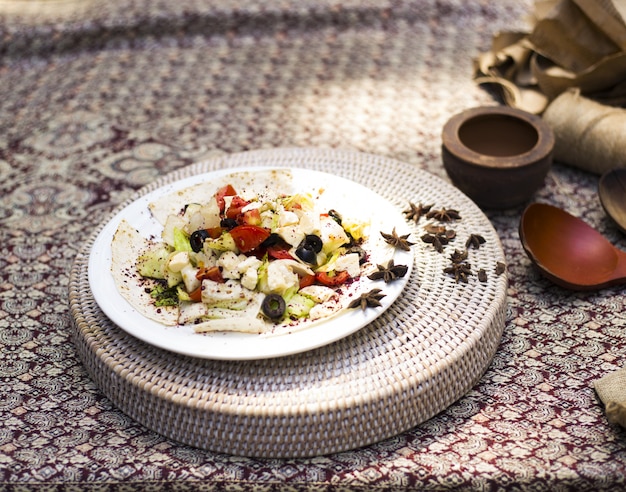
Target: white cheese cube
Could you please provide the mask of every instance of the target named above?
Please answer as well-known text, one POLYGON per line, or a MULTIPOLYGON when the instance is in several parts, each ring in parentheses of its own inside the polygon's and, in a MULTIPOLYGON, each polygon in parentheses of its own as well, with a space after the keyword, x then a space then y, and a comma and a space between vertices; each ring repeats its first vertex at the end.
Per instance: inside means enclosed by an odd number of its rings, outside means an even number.
POLYGON ((320 229, 320 224, 319 215, 315 213, 302 213, 299 220, 298 227, 302 233, 306 235, 310 234, 314 234, 319 235, 320 229))
POLYGON ((305 237, 305 235, 299 228, 297 224, 295 225, 280 227, 276 230, 277 234, 290 245, 295 247, 298 246, 305 237))
POLYGON ((248 289, 253 290, 255 289, 258 282, 258 270, 255 268, 250 268, 244 272, 241 277, 240 281, 243 286, 248 289))
POLYGON ((354 278, 359 276, 361 272, 359 261, 359 255, 356 253, 350 253, 341 256, 336 260, 335 265, 335 269, 338 271, 347 271, 350 277, 354 278))
POLYGON ((279 213, 279 227, 283 227, 293 225, 297 225, 299 220, 297 214, 293 212, 285 210, 281 210, 279 213))
POLYGON ((276 260, 268 264, 267 273, 267 286, 270 293, 282 293, 291 288, 297 287, 299 284, 299 278, 297 274, 293 272, 289 264, 284 262, 290 260, 276 260))
POLYGON ((199 270, 191 265, 192 264, 187 264, 181 271, 182 278, 187 292, 191 293, 195 290, 200 287, 201 281, 196 278, 196 275, 199 270))
POLYGON ((244 255, 239 255, 231 251, 226 251, 220 255, 216 263, 216 265, 222 268, 222 277, 226 279, 239 279, 241 275, 239 269, 239 264, 247 257, 244 255))
POLYGON ((189 256, 188 252, 182 252, 182 251, 173 254, 170 258, 168 262, 168 267, 172 272, 176 273, 181 271, 186 265, 190 264, 189 256))

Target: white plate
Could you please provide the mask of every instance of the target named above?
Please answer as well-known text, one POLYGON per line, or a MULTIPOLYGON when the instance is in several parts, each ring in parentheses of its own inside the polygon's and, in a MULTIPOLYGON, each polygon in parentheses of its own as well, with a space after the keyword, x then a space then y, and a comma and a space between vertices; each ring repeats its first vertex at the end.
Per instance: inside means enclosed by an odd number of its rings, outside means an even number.
POLYGON ((340 177, 316 171, 296 168, 255 168, 228 169, 192 176, 161 187, 142 196, 123 209, 107 223, 96 238, 91 250, 88 266, 89 283, 96 302, 109 319, 128 333, 156 347, 194 357, 227 360, 245 360, 277 357, 303 352, 334 342, 355 332, 370 323, 384 312, 401 294, 411 274, 413 263, 413 253, 390 247, 380 236, 380 231, 390 233, 395 227, 398 234, 410 233, 401 210, 368 188, 340 177), (406 265, 409 269, 405 276, 392 282, 373 281, 363 276, 359 282, 357 295, 379 287, 385 295, 381 300, 381 307, 344 310, 333 317, 308 325, 300 330, 278 335, 263 335, 227 332, 196 334, 190 326, 166 326, 145 317, 134 309, 118 291, 111 274, 111 242, 121 220, 125 219, 145 237, 160 236, 162 226, 150 213, 149 204, 159 198, 195 186, 207 186, 214 191, 223 184, 233 183, 237 189, 243 186, 258 187, 268 186, 268 172, 274 177, 280 176, 278 191, 288 194, 324 191, 316 206, 323 206, 337 210, 342 216, 370 222, 370 239, 376 244, 369 246, 370 262, 374 264, 386 264, 392 257, 396 265, 406 265))

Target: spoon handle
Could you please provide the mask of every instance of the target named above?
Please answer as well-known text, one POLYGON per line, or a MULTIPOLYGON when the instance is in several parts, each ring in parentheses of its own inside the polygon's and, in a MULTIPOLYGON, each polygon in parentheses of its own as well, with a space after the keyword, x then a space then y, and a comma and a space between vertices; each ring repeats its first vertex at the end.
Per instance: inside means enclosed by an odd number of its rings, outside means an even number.
POLYGON ((617 265, 615 271, 615 277, 622 280, 626 280, 626 251, 621 250, 616 247, 616 251, 618 256, 618 260, 617 265))

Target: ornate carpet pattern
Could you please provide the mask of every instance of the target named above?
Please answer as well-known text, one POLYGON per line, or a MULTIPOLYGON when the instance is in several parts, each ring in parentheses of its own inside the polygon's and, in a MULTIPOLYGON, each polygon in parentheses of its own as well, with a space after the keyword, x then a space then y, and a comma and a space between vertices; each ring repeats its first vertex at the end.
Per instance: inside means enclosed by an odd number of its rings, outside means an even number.
MULTIPOLYGON (((406 162, 447 180, 440 158, 441 129, 449 117, 465 108, 498 103, 472 82, 472 58, 488 48, 497 30, 524 29, 532 2, 471 0, 357 1, 147 1, 84 3, 60 17, 52 11, 18 14, 0 5, 0 151, 0 490, 317 490, 622 490, 626 485, 626 431, 608 423, 591 384, 623 366, 626 355, 626 291, 623 286, 590 293, 566 292, 539 276, 522 249, 517 230, 522 208, 486 212, 501 238, 509 269, 508 314, 501 345, 483 379, 465 396, 433 419, 403 434, 363 449, 308 459, 262 460, 212 453, 175 443, 139 425, 114 407, 92 382, 78 357, 69 332, 68 275, 78 251, 103 219, 138 189, 169 172, 211 156, 254 149, 288 147, 328 147, 372 153, 406 162)), ((552 203, 589 222, 620 248, 626 249, 626 239, 604 214, 597 197, 597 177, 556 163, 534 200, 552 203)))

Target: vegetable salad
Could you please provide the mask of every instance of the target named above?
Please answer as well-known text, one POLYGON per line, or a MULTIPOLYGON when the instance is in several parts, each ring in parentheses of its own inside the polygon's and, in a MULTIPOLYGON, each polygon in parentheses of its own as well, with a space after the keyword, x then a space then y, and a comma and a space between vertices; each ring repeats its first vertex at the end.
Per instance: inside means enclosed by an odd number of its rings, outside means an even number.
POLYGON ((137 267, 140 276, 158 280, 150 292, 156 306, 179 306, 179 324, 193 324, 196 332, 230 330, 254 332, 267 331, 267 324, 294 324, 304 320, 316 320, 330 316, 341 310, 341 290, 358 279, 368 255, 363 249, 368 224, 343 218, 336 210, 317 210, 314 198, 309 194, 266 196, 245 191, 241 193, 231 185, 226 185, 215 192, 206 203, 188 203, 178 214, 170 214, 164 224, 161 241, 152 243, 138 256, 137 267))

